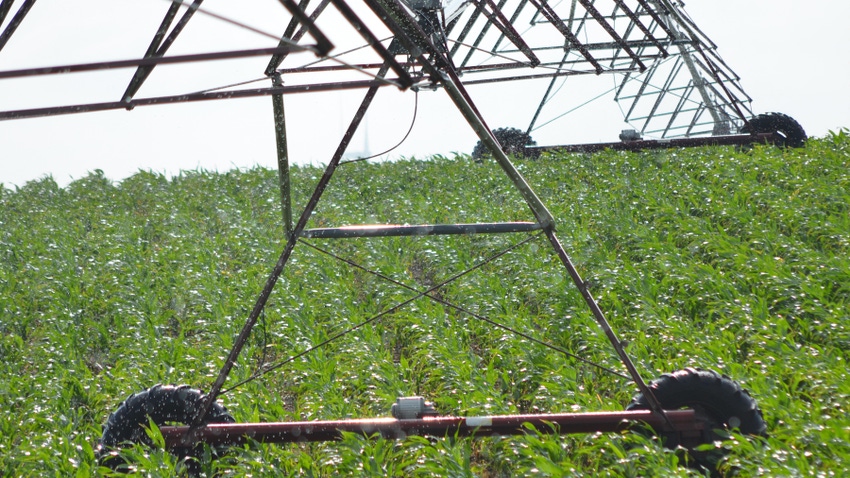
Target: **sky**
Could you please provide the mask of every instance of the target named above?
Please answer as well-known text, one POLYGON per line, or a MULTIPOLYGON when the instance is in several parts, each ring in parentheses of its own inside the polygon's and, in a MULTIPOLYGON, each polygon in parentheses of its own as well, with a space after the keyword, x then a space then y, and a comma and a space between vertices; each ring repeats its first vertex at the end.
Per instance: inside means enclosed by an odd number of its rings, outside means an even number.
MULTIPOLYGON (((270 97, 179 104, 29 119, 0 121, 0 182, 9 189, 49 175, 62 187, 98 169, 117 182, 143 169, 170 175, 189 170, 227 171, 235 168, 276 167, 276 150, 270 97)), ((685 9, 700 28, 718 46, 718 53, 738 75, 756 113, 779 111, 793 117, 816 138, 850 125, 850 56, 845 51, 850 39, 845 19, 850 18, 850 3, 843 0, 688 0, 685 9)), ((167 7, 166 0, 39 0, 0 54, 0 72, 29 67, 141 58, 167 7)), ((442 91, 413 93, 383 88, 348 152, 375 154, 398 145, 416 118, 407 140, 381 158, 416 157, 472 151, 477 139, 442 91)), ((204 7, 270 34, 266 36, 198 14, 169 51, 169 55, 272 46, 288 18, 277 0, 206 0, 204 7)), ((291 162, 323 165, 329 160, 363 92, 336 92, 286 95, 291 162)), ((0 111, 119 99, 134 71, 130 68, 104 71, 0 80, 0 111)), ((158 67, 137 96, 142 97, 191 92, 263 76, 266 58, 158 67)), ((538 144, 562 144, 613 141, 626 126, 614 101, 604 99, 587 114, 582 109, 532 134, 538 144)), ((532 88, 514 83, 469 89, 491 127, 526 126, 532 88)), ((611 87, 611 79, 595 78, 567 84, 565 109, 582 103, 611 87)), ((362 43, 342 29, 332 29, 339 50, 362 43)))

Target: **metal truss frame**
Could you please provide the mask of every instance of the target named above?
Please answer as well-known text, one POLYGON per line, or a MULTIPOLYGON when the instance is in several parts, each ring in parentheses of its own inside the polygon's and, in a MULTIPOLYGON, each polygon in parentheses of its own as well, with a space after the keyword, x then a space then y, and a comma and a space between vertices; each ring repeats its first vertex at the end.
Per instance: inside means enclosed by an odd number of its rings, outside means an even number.
MULTIPOLYGON (((640 130, 666 136, 729 133, 744 123, 749 101, 733 72, 716 55, 715 48, 672 0, 572 0, 553 4, 545 0, 363 0, 359 12, 347 0, 278 0, 291 16, 276 48, 170 56, 166 54, 194 15, 201 10, 203 0, 195 0, 190 4, 171 2, 142 59, 71 65, 0 72, 0 79, 116 68, 137 68, 120 99, 113 102, 69 105, 0 112, 0 120, 125 108, 155 104, 270 95, 274 108, 283 219, 287 241, 255 304, 185 437, 201 431, 205 418, 220 393, 297 244, 304 239, 449 234, 494 234, 538 231, 545 236, 634 383, 647 400, 655 421, 677 429, 645 382, 559 240, 555 219, 507 156, 467 90, 469 85, 548 78, 550 83, 527 130, 533 129, 559 78, 577 75, 617 75, 621 78, 616 96, 626 107, 626 119, 642 124, 640 130), (345 226, 310 230, 308 223, 378 90, 388 85, 403 90, 439 89, 445 92, 528 206, 530 221, 515 223, 345 226), (305 207, 297 218, 292 213, 284 99, 288 94, 338 90, 365 89, 364 97, 305 207), (269 87, 137 98, 138 92, 159 65, 261 55, 271 57, 264 73, 272 83, 269 87), (326 61, 335 48, 320 26, 320 20, 331 6, 366 43, 367 61, 332 64, 326 61), (285 67, 295 53, 312 55, 319 62, 285 67), (342 79, 316 83, 312 79, 339 74, 342 79), (380 39, 380 33, 390 32, 391 43, 380 39), (307 35, 313 43, 301 43, 307 35)), ((12 20, 0 34, 1 49, 35 2, 25 0, 12 20)), ((14 0, 1 0, 0 27, 10 11, 14 0)))

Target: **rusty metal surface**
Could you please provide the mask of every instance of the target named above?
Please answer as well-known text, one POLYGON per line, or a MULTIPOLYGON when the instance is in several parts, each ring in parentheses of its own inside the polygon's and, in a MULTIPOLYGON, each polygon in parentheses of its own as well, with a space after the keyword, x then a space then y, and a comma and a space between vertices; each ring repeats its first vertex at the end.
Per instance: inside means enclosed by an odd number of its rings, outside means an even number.
MULTIPOLYGON (((458 436, 478 437, 520 435, 529 433, 529 428, 544 434, 566 434, 622 431, 641 425, 646 425, 659 432, 675 432, 689 434, 703 430, 703 424, 692 410, 666 411, 669 423, 655 413, 648 411, 637 411, 485 416, 477 417, 428 417, 417 419, 378 418, 318 421, 221 424, 210 424, 194 431, 193 440, 214 445, 228 445, 244 443, 250 440, 268 443, 288 443, 330 441, 339 440, 344 432, 359 434, 370 437, 378 436, 389 439, 402 439, 408 436, 431 436, 435 437, 458 436)), ((184 437, 191 430, 185 426, 164 426, 160 428, 167 445, 173 447, 185 444, 184 437)))
POLYGON ((573 153, 590 153, 602 151, 607 149, 621 151, 637 151, 655 149, 707 146, 736 145, 740 146, 757 143, 775 143, 777 139, 774 133, 761 133, 752 135, 748 134, 672 139, 666 140, 644 140, 564 145, 540 146, 531 146, 526 148, 541 151, 557 151, 573 153))

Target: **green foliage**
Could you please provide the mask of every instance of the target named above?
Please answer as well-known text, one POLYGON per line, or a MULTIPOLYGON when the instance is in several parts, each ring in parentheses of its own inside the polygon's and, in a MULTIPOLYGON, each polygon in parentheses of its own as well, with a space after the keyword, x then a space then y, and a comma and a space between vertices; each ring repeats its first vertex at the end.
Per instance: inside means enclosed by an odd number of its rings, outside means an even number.
MULTIPOLYGON (((745 385, 763 408, 771 436, 763 441, 736 436, 713 445, 731 451, 722 467, 741 476, 837 476, 850 466, 850 378, 846 372, 850 340, 850 139, 843 129, 793 150, 758 146, 744 153, 724 147, 633 153, 607 152, 591 155, 550 154, 517 165, 558 220, 558 235, 646 378, 691 365, 717 369, 745 385)), ((99 473, 92 450, 107 416, 128 395, 161 382, 210 386, 285 243, 275 171, 256 169, 223 173, 192 171, 171 179, 146 171, 114 184, 97 171, 61 189, 49 176, 14 190, 0 188, 0 456, 1 476, 88 476, 99 473)), ((278 363, 382 313, 372 322, 221 397, 238 422, 385 416, 396 396, 422 394, 446 414, 621 410, 636 390, 628 381, 482 321, 464 311, 424 298, 309 247, 314 245, 419 290, 427 290, 524 238, 516 235, 432 237, 307 241, 296 248, 228 384, 247 378, 264 364, 278 363)), ((247 445, 216 461, 201 460, 205 475, 374 476, 691 476, 698 472, 679 466, 682 457, 636 434, 553 436, 532 432, 515 438, 375 440, 348 434, 338 444, 247 445)), ((377 164, 354 163, 338 170, 308 227, 365 223, 408 224, 531 220, 530 212, 496 165, 462 156, 377 164)), ((434 291, 438 297, 611 369, 623 370, 544 237, 540 237, 434 291)), ((172 476, 185 466, 164 452, 133 447, 125 452, 140 476, 172 476)), ((292 169, 294 205, 304 205, 321 171, 313 166, 292 169)))

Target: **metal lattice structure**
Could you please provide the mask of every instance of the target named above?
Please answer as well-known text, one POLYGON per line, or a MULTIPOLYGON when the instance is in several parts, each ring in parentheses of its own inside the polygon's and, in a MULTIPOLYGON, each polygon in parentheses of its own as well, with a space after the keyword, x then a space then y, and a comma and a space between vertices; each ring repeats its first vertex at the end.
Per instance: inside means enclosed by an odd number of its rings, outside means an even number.
MULTIPOLYGON (((745 124, 749 101, 733 72, 719 59, 713 46, 681 9, 679 3, 665 0, 576 0, 551 3, 544 0, 418 0, 277 0, 289 20, 273 44, 262 48, 177 55, 166 54, 196 14, 214 15, 201 9, 203 0, 187 3, 172 1, 141 59, 0 71, 0 79, 122 68, 135 69, 122 95, 112 101, 0 111, 0 119, 15 119, 183 102, 270 95, 274 108, 281 193, 286 242, 265 285, 211 388, 190 424, 195 432, 202 426, 297 245, 308 238, 325 240, 403 236, 423 238, 434 235, 523 234, 539 238, 552 249, 619 358, 627 374, 639 389, 657 425, 682 433, 705 428, 693 414, 668 413, 643 379, 556 235, 556 220, 503 150, 467 89, 475 84, 501 83, 507 96, 521 80, 543 80, 545 87, 527 130, 532 130, 553 95, 556 80, 579 75, 615 75, 617 97, 627 117, 640 131, 665 137, 729 133, 745 124), (397 225, 385 224, 308 229, 308 223, 353 137, 380 88, 407 90, 442 90, 479 138, 527 206, 528 222, 397 225), (310 94, 342 90, 365 90, 362 101, 311 196, 296 219, 290 203, 289 164, 284 97, 293 94, 310 94), (156 75, 156 68, 169 64, 247 57, 269 58, 263 72, 267 86, 246 88, 241 85, 154 97, 139 97, 142 87, 156 75), (338 53, 337 37, 350 49, 338 53)), ((1 49, 36 1, 25 0, 0 34, 1 49)), ((11 11, 13 0, 0 0, 0 26, 11 11)), ((605 416, 613 430, 628 415, 605 416)), ((418 297, 430 298, 439 285, 416 293, 418 297)), ((630 415, 649 422, 650 415, 630 415)), ((464 421, 474 430, 482 425, 464 421)), ((600 416, 589 420, 599 427, 600 416)))
MULTIPOLYGON (((365 6, 337 0, 301 1, 280 1, 292 17, 277 46, 250 50, 167 56, 167 52, 202 5, 203 0, 191 3, 172 2, 142 59, 26 69, 0 72, 0 79, 128 67, 138 68, 121 97, 112 101, 0 112, 1 120, 200 100, 364 88, 376 81, 402 88, 439 88, 443 86, 404 45, 414 28, 421 32, 435 50, 424 53, 434 62, 438 56, 466 86, 536 80, 519 86, 505 85, 505 92, 532 89, 541 99, 536 103, 510 105, 531 119, 524 129, 531 134, 545 117, 561 117, 562 111, 552 110, 558 83, 575 76, 613 75, 615 85, 610 95, 620 106, 626 121, 643 136, 670 138, 737 133, 751 115, 750 99, 741 87, 737 75, 720 59, 715 47, 683 10, 681 2, 662 0, 573 0, 557 2, 538 0, 416 0, 398 3, 415 24, 404 25, 401 16, 381 12, 374 2, 366 1, 365 6), (157 65, 258 56, 272 56, 264 72, 273 84, 267 87, 243 89, 233 88, 139 99, 137 94, 157 65), (361 44, 341 54, 333 47, 326 31, 355 30, 361 44), (393 78, 378 75, 382 64, 389 65, 393 78), (319 57, 304 61, 304 56, 291 54, 307 50, 319 57), (302 43, 305 36, 316 43, 302 43)), ((11 17, 14 0, 0 2, 0 26, 9 17, 0 35, 0 51, 23 21, 36 0, 25 0, 11 17)))
POLYGON ((613 96, 623 109, 625 118, 642 134, 665 138, 734 133, 744 124, 751 100, 742 89, 735 74, 716 53, 716 47, 698 28, 682 9, 680 2, 657 1, 591 0, 550 3, 535 0, 508 1, 450 2, 441 8, 439 33, 443 35, 453 62, 464 76, 466 85, 504 81, 549 78, 547 87, 526 130, 529 134, 535 127, 545 106, 549 101, 559 78, 581 75, 614 75, 617 84, 613 96))

